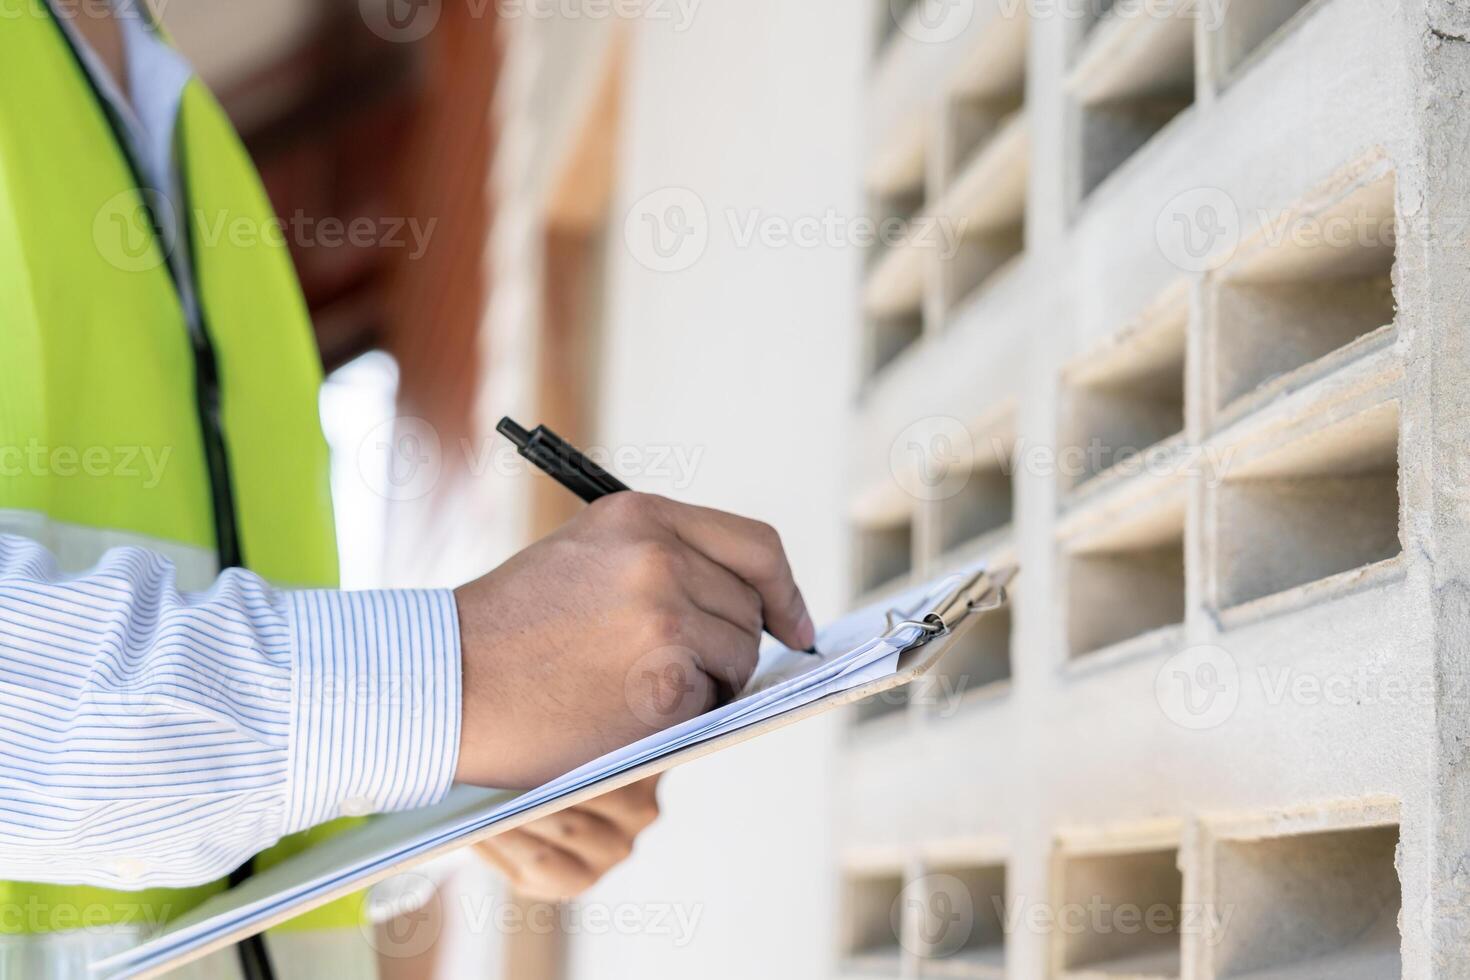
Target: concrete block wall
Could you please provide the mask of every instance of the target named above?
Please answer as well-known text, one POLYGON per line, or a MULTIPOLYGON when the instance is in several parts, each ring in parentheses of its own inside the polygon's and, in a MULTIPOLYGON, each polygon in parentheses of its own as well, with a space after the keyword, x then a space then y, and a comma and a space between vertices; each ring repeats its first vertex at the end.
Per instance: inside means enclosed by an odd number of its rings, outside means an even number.
POLYGON ((866 181, 872 213, 908 233, 865 260, 863 381, 850 456, 854 596, 868 596, 982 555, 1023 568, 1012 610, 972 635, 932 685, 854 709, 840 756, 840 972, 861 977, 1161 978, 1467 977, 1464 774, 1465 522, 1465 237, 1465 19, 1462 4, 1416 0, 878 3, 867 98, 866 181))

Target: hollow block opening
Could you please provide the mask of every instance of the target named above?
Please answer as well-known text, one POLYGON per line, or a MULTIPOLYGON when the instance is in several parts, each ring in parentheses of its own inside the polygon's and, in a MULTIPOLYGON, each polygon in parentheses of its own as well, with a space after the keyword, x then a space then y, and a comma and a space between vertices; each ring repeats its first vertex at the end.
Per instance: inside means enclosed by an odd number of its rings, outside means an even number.
POLYGON ((1216 529, 1221 606, 1233 606, 1391 559, 1401 553, 1398 465, 1398 404, 1390 403, 1338 423, 1253 462, 1225 482, 1218 490, 1216 529))
POLYGON ((1104 17, 1090 37, 1074 76, 1080 117, 1078 126, 1080 195, 1083 200, 1195 100, 1195 17, 1186 3, 1163 13, 1130 3, 1104 17))
POLYGON ((909 237, 909 229, 916 217, 922 212, 927 200, 927 193, 923 178, 924 161, 919 159, 918 183, 911 183, 869 192, 869 210, 876 233, 872 247, 868 250, 867 262, 870 267, 883 257, 889 249, 909 237))
POLYGON ((860 873, 849 876, 844 884, 843 922, 844 936, 843 952, 848 968, 856 972, 869 972, 896 975, 902 958, 901 932, 903 877, 899 871, 879 873, 860 873))
POLYGON ((1071 655, 1075 658, 1160 629, 1182 623, 1185 612, 1185 502, 1176 499, 1143 516, 1120 525, 1068 556, 1068 630, 1071 655))
POLYGON ((1257 51, 1286 27, 1313 0, 1232 0, 1223 7, 1223 15, 1216 33, 1215 41, 1221 77, 1231 76, 1257 51))
POLYGON ((914 539, 912 517, 905 517, 895 523, 873 526, 862 526, 857 530, 858 574, 858 593, 865 594, 892 584, 908 575, 912 571, 914 539))
POLYGON ((919 975, 923 977, 953 977, 977 980, 999 980, 1005 976, 1006 872, 1004 865, 949 864, 934 867, 926 874, 923 906, 918 912, 916 931, 920 949, 919 975))
POLYGON ((948 552, 1012 523, 1014 511, 1014 481, 1008 465, 979 466, 971 471, 963 488, 953 496, 937 502, 938 545, 942 552, 948 552))
POLYGON ((954 174, 962 172, 991 142, 1003 126, 1022 109, 1023 91, 1018 89, 998 94, 988 93, 958 96, 949 106, 947 124, 950 128, 948 145, 951 156, 947 173, 954 174))
POLYGON ((950 253, 945 255, 944 298, 947 307, 959 306, 978 292, 990 280, 1025 251, 1024 210, 1020 217, 998 226, 967 228, 957 238, 950 253))
POLYGON ((936 700, 935 709, 940 714, 948 713, 945 709, 967 695, 1010 679, 1012 674, 1012 658, 1011 651, 1013 620, 1010 605, 983 614, 975 623, 966 625, 956 637, 927 686, 928 696, 936 700))
POLYGON ((1081 125, 1081 140, 1084 148, 1081 175, 1083 197, 1088 196, 1131 157, 1141 149, 1170 122, 1192 104, 1192 97, 1163 94, 1105 101, 1084 106, 1081 125))
POLYGON ((1279 242, 1268 244, 1220 282, 1216 305, 1217 407, 1223 408, 1242 397, 1300 371, 1362 338, 1394 323, 1397 314, 1392 279, 1396 255, 1394 180, 1385 179, 1360 191, 1326 213, 1277 224, 1279 242))
POLYGON ((1018 17, 1003 21, 988 43, 978 47, 959 79, 955 97, 945 107, 942 168, 948 217, 955 222, 943 242, 941 290, 946 310, 960 304, 1023 251, 1029 163, 1023 109, 1025 98, 1028 18, 1018 17))
POLYGON ((870 316, 867 321, 869 333, 868 375, 876 375, 922 338, 924 328, 922 314, 916 310, 911 312, 888 316, 870 316))
POLYGON ((1135 459, 1146 450, 1181 433, 1185 425, 1186 312, 1182 311, 1156 326, 1136 333, 1078 364, 1065 378, 1062 445, 1072 448, 1071 464, 1063 474, 1064 483, 1071 488, 1135 459))
POLYGON ((1062 930, 1059 935, 1061 965, 1065 976, 1171 980, 1181 975, 1181 912, 1183 885, 1176 849, 1068 857, 1063 866, 1059 913, 1069 916, 1065 921, 1082 923, 1082 927, 1062 930))
POLYGON ((898 154, 883 173, 881 188, 870 191, 870 207, 876 233, 866 257, 864 300, 865 313, 864 374, 871 378, 923 337, 924 328, 924 275, 923 244, 916 239, 915 216, 924 209, 926 196, 925 160, 922 152, 898 154))
POLYGON ((987 31, 957 74, 953 97, 946 106, 943 169, 948 183, 984 152, 1002 130, 1023 109, 1026 97, 1027 61, 1030 20, 1026 16, 1002 20, 987 31))
POLYGON ((1401 976, 1399 918, 1402 895, 1394 858, 1400 833, 1395 825, 1221 843, 1217 847, 1215 878, 1218 886, 1214 906, 1232 911, 1228 928, 1221 929, 1213 952, 1216 977, 1297 980, 1328 977, 1338 980, 1384 980, 1401 976))

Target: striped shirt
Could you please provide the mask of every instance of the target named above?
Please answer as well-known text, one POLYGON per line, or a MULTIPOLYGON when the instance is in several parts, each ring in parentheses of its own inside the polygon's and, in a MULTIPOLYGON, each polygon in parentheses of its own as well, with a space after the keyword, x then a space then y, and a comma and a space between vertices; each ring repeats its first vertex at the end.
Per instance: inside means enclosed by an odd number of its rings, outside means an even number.
POLYGON ((0 534, 0 868, 9 879, 126 888, 194 885, 221 877, 283 836, 338 817, 412 808, 435 803, 448 791, 457 762, 460 715, 460 655, 456 606, 447 591, 280 591, 245 570, 227 570, 206 593, 181 592, 172 563, 152 551, 129 547, 110 549, 96 566, 80 575, 62 575, 49 551, 26 538, 0 534))

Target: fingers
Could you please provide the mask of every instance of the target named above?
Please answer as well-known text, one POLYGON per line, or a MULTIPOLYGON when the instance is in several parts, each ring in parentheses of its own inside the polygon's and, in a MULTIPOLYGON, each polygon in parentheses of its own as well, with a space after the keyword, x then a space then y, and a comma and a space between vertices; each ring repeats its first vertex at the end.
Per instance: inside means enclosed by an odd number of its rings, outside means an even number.
POLYGON ((815 642, 815 629, 777 533, 768 525, 710 509, 660 500, 657 508, 678 537, 689 546, 730 571, 754 588, 761 597, 765 628, 785 644, 796 649, 807 649, 815 642))
POLYGON ((752 637, 736 626, 687 604, 654 617, 666 621, 650 634, 657 646, 632 666, 625 683, 625 692, 634 716, 652 732, 680 724, 726 702, 747 683, 758 662, 758 648, 752 637))
POLYGON ((702 670, 717 687, 717 703, 725 703, 746 686, 758 663, 758 638, 722 618, 700 611, 694 613, 691 622, 691 629, 700 647, 695 650, 702 670))
POLYGON ((654 822, 659 817, 660 809, 657 798, 657 787, 661 777, 654 776, 593 799, 579 807, 600 816, 634 837, 654 822))
POLYGON ((571 898, 583 892, 631 854, 635 838, 658 817, 657 788, 660 776, 654 776, 614 791, 583 804, 530 823, 476 845, 477 852, 499 869, 521 894, 530 898, 559 901, 571 898))
POLYGON ((633 847, 633 839, 630 834, 605 818, 583 808, 572 808, 526 825, 521 830, 572 856, 599 876, 630 857, 633 847))
POLYGON ((529 832, 525 827, 505 832, 476 846, 481 853, 504 872, 511 883, 526 897, 558 901, 574 897, 589 889, 601 875, 573 854, 529 832))
POLYGON ((716 563, 698 551, 686 549, 687 560, 682 575, 682 582, 686 594, 694 605, 710 614, 726 620, 749 635, 753 644, 758 646, 763 627, 763 605, 761 597, 755 589, 724 567, 716 563))
POLYGON ((473 845, 473 850, 503 874, 507 881, 513 885, 517 884, 520 876, 520 869, 500 847, 499 843, 506 837, 518 831, 508 831, 473 845))

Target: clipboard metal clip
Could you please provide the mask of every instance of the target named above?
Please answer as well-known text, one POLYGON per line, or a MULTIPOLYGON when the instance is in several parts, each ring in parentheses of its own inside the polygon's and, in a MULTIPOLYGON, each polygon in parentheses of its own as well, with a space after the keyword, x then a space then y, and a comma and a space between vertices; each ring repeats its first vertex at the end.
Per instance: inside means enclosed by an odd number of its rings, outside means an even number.
POLYGON ((952 631, 970 615, 994 610, 1004 606, 1008 600, 1007 587, 1017 574, 1018 568, 1009 567, 998 570, 982 570, 964 581, 953 591, 943 598, 938 607, 921 620, 900 619, 898 611, 890 610, 886 615, 887 632, 884 637, 891 637, 910 629, 920 629, 923 634, 914 646, 920 646, 952 631))

